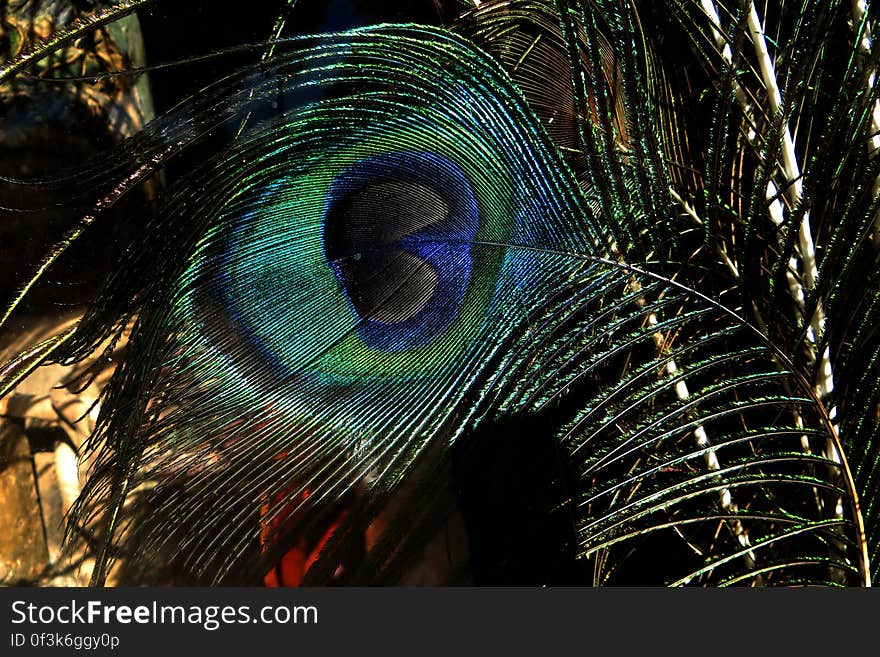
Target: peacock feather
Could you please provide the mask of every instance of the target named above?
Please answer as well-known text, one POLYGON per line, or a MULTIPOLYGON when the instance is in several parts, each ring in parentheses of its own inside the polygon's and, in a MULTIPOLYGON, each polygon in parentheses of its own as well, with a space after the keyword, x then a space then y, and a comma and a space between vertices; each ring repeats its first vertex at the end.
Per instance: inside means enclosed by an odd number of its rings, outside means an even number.
POLYGON ((153 119, 96 144, 89 160, 66 168, 2 177, 8 215, 39 212, 21 201, 41 192, 63 200, 64 232, 12 290, 0 327, 13 335, 57 283, 57 274, 112 231, 114 256, 87 302, 76 305, 75 324, 19 341, 0 374, 0 393, 10 393, 44 363, 63 364, 71 391, 97 387, 95 427, 79 453, 90 469, 67 519, 69 549, 83 543, 95 559, 92 582, 254 583, 297 552, 302 583, 406 583, 444 533, 454 532, 468 555, 432 580, 448 583, 743 585, 868 585, 880 545, 878 496, 878 198, 876 55, 870 37, 877 7, 826 0, 776 6, 727 1, 507 0, 365 6, 361 3, 280 2, 254 21, 254 34, 150 56, 150 22, 191 10, 143 0, 104 4, 15 55, 0 69, 0 90, 21 80, 49 91, 149 79, 159 110, 153 119), (140 17, 149 61, 90 76, 45 74, 39 63, 117 19, 140 17))

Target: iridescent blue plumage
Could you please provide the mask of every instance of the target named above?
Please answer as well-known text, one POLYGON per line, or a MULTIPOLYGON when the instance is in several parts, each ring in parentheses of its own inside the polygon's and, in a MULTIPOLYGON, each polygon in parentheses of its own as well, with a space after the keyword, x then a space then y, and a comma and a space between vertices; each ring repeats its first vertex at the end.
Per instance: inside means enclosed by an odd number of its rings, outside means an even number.
POLYGON ((355 317, 363 320, 356 329, 365 344, 382 351, 404 351, 422 346, 434 339, 452 323, 465 295, 472 269, 471 245, 478 231, 479 209, 469 182, 459 168, 448 158, 425 152, 402 151, 379 155, 361 160, 339 174, 331 184, 324 219, 324 241, 327 258, 348 298, 355 317))

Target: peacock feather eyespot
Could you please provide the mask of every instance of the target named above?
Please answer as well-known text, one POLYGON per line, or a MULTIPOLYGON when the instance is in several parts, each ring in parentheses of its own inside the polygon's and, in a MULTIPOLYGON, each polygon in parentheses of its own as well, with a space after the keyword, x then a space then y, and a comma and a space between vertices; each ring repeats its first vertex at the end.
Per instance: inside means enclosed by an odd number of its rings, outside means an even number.
POLYGON ((479 209, 470 184, 458 167, 450 159, 422 152, 394 152, 362 160, 339 174, 332 182, 324 218, 324 241, 326 257, 348 298, 354 315, 362 321, 355 330, 366 345, 381 351, 405 351, 417 348, 436 338, 452 323, 462 304, 472 271, 471 245, 478 234, 479 209))
MULTIPOLYGON (((235 190, 194 220, 206 227, 186 273, 169 287, 192 301, 183 304, 196 317, 223 317, 202 337, 256 380, 269 373, 276 382, 315 377, 342 382, 381 378, 408 380, 451 367, 480 339, 491 337, 506 297, 538 274, 522 263, 542 256, 510 251, 506 245, 529 245, 565 249, 571 241, 583 243, 583 236, 570 228, 572 216, 580 213, 576 192, 526 123, 512 121, 508 107, 481 91, 470 88, 468 107, 485 106, 480 116, 461 117, 461 88, 448 88, 440 71, 411 80, 421 95, 403 93, 397 80, 393 101, 355 88, 345 95, 347 59, 360 56, 342 37, 334 58, 340 76, 321 80, 335 92, 332 101, 312 91, 314 101, 290 114, 285 121, 249 138, 248 157, 240 157, 237 147, 214 171, 235 171, 235 184, 214 181, 217 188, 235 190), (368 115, 352 108, 356 100, 375 106, 368 115), (524 157, 523 146, 529 145, 536 158, 524 157), (268 154, 258 151, 261 143, 272 144, 268 154)), ((288 81, 292 90, 311 82, 310 68, 288 81)), ((398 59, 407 52, 396 39, 388 53, 398 59)), ((377 49, 385 37, 378 32, 370 48, 377 49)), ((385 84, 374 70, 371 84, 385 84)))

